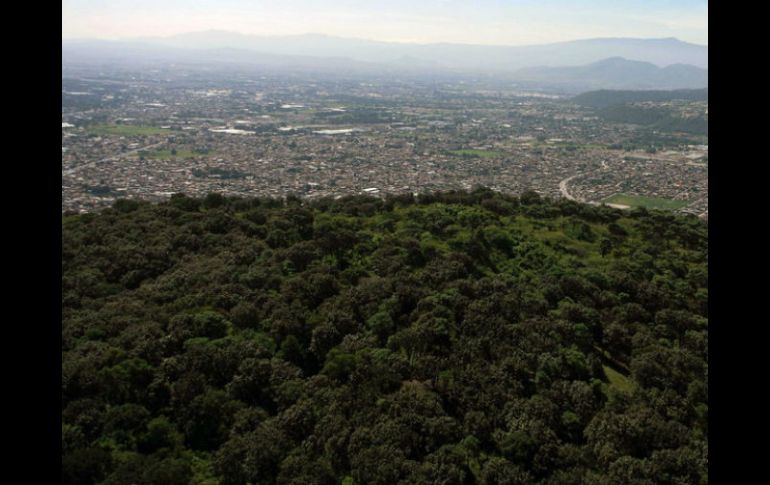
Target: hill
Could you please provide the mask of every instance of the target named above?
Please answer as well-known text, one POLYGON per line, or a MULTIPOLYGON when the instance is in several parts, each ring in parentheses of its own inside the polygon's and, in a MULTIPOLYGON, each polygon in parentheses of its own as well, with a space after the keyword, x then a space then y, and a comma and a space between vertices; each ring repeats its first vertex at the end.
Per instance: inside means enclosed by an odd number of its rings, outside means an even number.
POLYGON ((674 65, 661 68, 651 63, 628 60, 617 56, 582 66, 558 67, 538 67, 519 70, 514 74, 516 79, 556 86, 562 85, 573 90, 582 91, 598 89, 691 89, 708 87, 708 71, 694 66, 674 65))
POLYGON ((630 103, 651 102, 663 102, 676 100, 695 101, 708 101, 708 88, 702 89, 662 90, 601 90, 586 92, 575 96, 572 100, 579 105, 597 108, 606 108, 610 106, 630 103))
POLYGON ((640 125, 652 129, 667 132, 677 132, 708 136, 708 118, 707 113, 708 93, 707 89, 660 91, 621 91, 603 90, 584 93, 574 97, 572 101, 580 105, 594 108, 598 116, 608 121, 640 125), (698 102, 701 106, 695 110, 682 109, 698 102), (702 106, 702 102, 706 102, 706 110, 702 106))
POLYGON ((614 122, 641 125, 652 129, 669 132, 680 132, 708 136, 708 119, 703 116, 681 117, 664 108, 644 107, 624 104, 622 105, 612 105, 597 111, 598 116, 605 120, 614 122))
POLYGON ((378 199, 360 196, 318 201, 225 198, 214 193, 202 200, 177 195, 161 205, 125 200, 100 213, 62 217, 62 483, 228 484, 567 483, 627 483, 630 475, 641 483, 706 483, 708 462, 707 311, 707 233, 705 224, 695 218, 641 210, 629 212, 544 199, 531 192, 515 198, 480 189, 471 193, 455 192, 378 199))

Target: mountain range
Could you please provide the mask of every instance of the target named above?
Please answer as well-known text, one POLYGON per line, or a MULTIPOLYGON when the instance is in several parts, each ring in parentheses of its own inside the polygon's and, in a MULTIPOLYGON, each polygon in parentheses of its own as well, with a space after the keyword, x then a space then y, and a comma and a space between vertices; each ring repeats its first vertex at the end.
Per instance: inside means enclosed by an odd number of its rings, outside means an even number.
POLYGON ((483 45, 442 43, 426 44, 401 43, 337 37, 320 34, 310 34, 286 36, 261 36, 222 31, 202 31, 163 37, 135 39, 144 42, 162 46, 201 49, 229 47, 285 55, 302 55, 322 57, 344 57, 359 61, 391 63, 405 57, 434 62, 446 68, 515 70, 519 68, 537 66, 565 66, 586 64, 610 57, 618 57, 647 62, 662 66, 680 63, 703 68, 708 68, 708 47, 680 41, 674 38, 655 39, 599 38, 538 45, 518 46, 483 45))
POLYGON ((554 67, 537 67, 520 69, 514 73, 517 79, 524 81, 546 83, 553 86, 562 85, 573 90, 585 91, 595 89, 691 89, 708 87, 708 71, 691 65, 677 64, 660 67, 648 62, 635 61, 617 57, 613 57, 582 66, 554 67))
POLYGON ((260 36, 221 31, 203 31, 164 37, 131 38, 118 41, 62 40, 62 62, 80 62, 145 60, 187 62, 223 62, 278 67, 344 70, 349 71, 473 72, 498 75, 512 80, 560 88, 569 91, 582 91, 596 89, 659 89, 702 88, 708 85, 708 47, 684 42, 674 39, 639 39, 617 38, 590 39, 530 46, 500 46, 440 43, 436 44, 411 44, 336 37, 318 34, 286 36, 260 36))

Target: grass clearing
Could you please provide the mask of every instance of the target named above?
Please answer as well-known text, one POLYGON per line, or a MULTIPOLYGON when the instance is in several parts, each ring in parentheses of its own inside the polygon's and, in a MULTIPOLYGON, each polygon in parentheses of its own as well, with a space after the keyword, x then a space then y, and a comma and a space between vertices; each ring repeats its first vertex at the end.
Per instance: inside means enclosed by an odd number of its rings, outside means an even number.
POLYGON ((622 392, 627 393, 631 393, 634 388, 634 384, 632 380, 608 366, 603 364, 603 369, 606 376, 611 386, 622 392))
POLYGON ((64 215, 63 213, 62 218, 62 226, 71 225, 76 223, 80 218, 80 214, 76 214, 64 215))
POLYGON ((98 135, 109 135, 132 136, 147 136, 167 133, 171 133, 173 130, 160 128, 152 126, 142 125, 123 125, 97 124, 87 128, 87 132, 98 135))
POLYGON ((624 194, 616 194, 603 200, 602 203, 623 205, 631 207, 644 207, 648 209, 675 210, 682 208, 688 205, 688 201, 675 200, 662 198, 639 196, 624 194))

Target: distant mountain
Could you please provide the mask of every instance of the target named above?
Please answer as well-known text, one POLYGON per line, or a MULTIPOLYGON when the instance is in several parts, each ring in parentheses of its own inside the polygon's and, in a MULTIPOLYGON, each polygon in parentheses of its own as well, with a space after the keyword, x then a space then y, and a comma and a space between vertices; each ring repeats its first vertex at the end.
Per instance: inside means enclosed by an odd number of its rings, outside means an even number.
POLYGON ((481 73, 494 75, 500 80, 551 88, 572 93, 601 89, 665 89, 702 88, 708 86, 708 71, 694 65, 676 64, 663 65, 620 57, 606 58, 606 54, 621 51, 640 57, 656 57, 658 61, 688 58, 675 53, 692 48, 696 50, 708 48, 683 43, 674 39, 652 40, 616 39, 599 39, 538 46, 514 47, 449 44, 402 44, 339 38, 319 35, 276 37, 262 37, 213 31, 180 35, 168 38, 150 38, 128 41, 62 41, 62 63, 81 62, 88 63, 121 62, 134 64, 172 62, 195 64, 225 64, 344 73, 354 72, 382 74, 411 72, 421 74, 444 73, 481 73))
POLYGON ((599 38, 530 46, 503 46, 439 43, 431 44, 412 44, 337 37, 320 34, 310 34, 286 36, 266 36, 250 35, 224 31, 202 31, 163 37, 147 38, 130 40, 171 47, 201 49, 229 47, 273 54, 330 57, 343 57, 366 62, 389 63, 405 58, 416 59, 454 69, 490 69, 506 71, 535 66, 559 66, 580 65, 595 62, 608 57, 619 57, 652 63, 661 67, 676 64, 687 64, 704 68, 708 68, 708 47, 684 42, 674 38, 656 39, 599 38))
POLYGON ((562 86, 571 90, 584 91, 595 89, 691 89, 708 87, 708 70, 692 66, 678 64, 660 68, 652 63, 628 60, 617 56, 582 66, 556 67, 539 67, 522 69, 515 72, 514 76, 517 80, 540 83, 555 86, 562 86))
POLYGON ((62 63, 129 63, 134 64, 171 62, 197 65, 210 64, 230 64, 234 65, 297 69, 315 69, 341 71, 383 69, 383 66, 340 57, 323 57, 273 54, 237 48, 221 47, 203 49, 174 47, 154 44, 145 42, 105 41, 99 40, 62 41, 62 63))

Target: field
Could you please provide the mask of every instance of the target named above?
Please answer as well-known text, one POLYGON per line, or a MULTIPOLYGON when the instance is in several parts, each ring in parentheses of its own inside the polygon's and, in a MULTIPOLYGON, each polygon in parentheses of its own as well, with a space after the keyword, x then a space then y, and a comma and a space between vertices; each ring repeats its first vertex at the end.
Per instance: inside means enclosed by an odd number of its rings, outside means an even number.
POLYGON ((140 125, 121 125, 99 124, 88 127, 89 133, 100 135, 142 136, 154 135, 168 133, 172 130, 150 126, 140 125))
POLYGON ((650 209, 675 210, 682 208, 688 205, 687 201, 674 200, 661 198, 638 196, 623 194, 616 194, 603 200, 602 203, 625 205, 631 207, 644 207, 650 209))
POLYGON ((504 156, 505 154, 504 152, 491 150, 465 149, 460 150, 453 150, 449 151, 450 154, 458 156, 489 158, 504 156))

